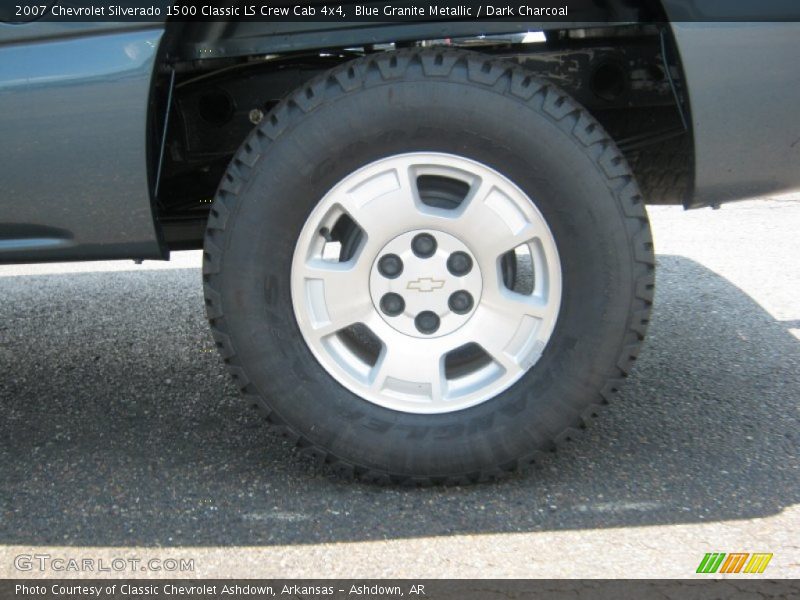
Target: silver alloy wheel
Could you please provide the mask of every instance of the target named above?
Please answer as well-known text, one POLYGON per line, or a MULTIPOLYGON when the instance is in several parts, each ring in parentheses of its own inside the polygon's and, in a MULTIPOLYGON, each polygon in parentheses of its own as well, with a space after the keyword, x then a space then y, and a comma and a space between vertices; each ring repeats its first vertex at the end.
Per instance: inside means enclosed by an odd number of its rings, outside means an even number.
POLYGON ((420 152, 397 155, 378 160, 348 175, 325 195, 308 218, 300 234, 293 257, 291 277, 293 308, 301 333, 317 360, 339 383, 362 398, 388 409, 423 414, 454 412, 486 401, 512 385, 537 362, 554 328, 561 303, 561 267, 553 235, 533 201, 506 177, 481 163, 452 154, 420 152))

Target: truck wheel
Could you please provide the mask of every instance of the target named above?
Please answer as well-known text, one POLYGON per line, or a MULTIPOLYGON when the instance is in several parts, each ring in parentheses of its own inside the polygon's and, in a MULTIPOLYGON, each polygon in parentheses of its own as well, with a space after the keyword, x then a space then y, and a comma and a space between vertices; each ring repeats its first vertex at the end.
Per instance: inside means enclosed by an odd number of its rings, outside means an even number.
POLYGON ((633 364, 646 330, 653 292, 653 250, 645 209, 634 178, 620 152, 595 120, 564 92, 516 65, 469 52, 433 49, 370 55, 342 65, 313 80, 281 102, 242 145, 220 185, 206 231, 203 271, 207 312, 216 342, 239 387, 273 426, 307 454, 345 474, 382 482, 423 483, 465 483, 495 478, 534 462, 537 454, 572 436, 617 390, 633 364))

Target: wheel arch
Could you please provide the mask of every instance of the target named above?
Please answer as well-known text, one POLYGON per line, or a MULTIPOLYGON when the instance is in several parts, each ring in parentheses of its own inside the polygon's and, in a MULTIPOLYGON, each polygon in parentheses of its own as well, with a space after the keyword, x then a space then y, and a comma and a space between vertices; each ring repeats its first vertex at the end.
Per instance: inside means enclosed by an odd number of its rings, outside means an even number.
MULTIPOLYGON (((161 165, 171 133, 160 135, 166 119, 171 77, 177 73, 179 87, 182 79, 195 75, 215 77, 214 72, 225 76, 228 66, 239 61, 243 74, 248 76, 260 67, 253 61, 251 69, 245 62, 266 56, 275 57, 287 63, 302 61, 304 56, 358 47, 364 53, 435 43, 459 43, 463 40, 484 40, 543 29, 554 41, 553 48, 559 52, 587 55, 598 48, 607 53, 634 53, 637 61, 641 53, 635 35, 618 33, 626 28, 649 27, 650 60, 659 63, 656 68, 680 78, 680 56, 666 22, 663 6, 658 0, 614 0, 599 7, 591 0, 581 0, 570 6, 571 22, 555 29, 547 22, 440 21, 391 23, 300 23, 241 21, 185 22, 167 19, 161 47, 161 60, 155 80, 153 110, 157 112, 155 138, 158 145, 151 154, 154 160, 153 171, 161 185, 157 220, 171 249, 199 247, 205 221, 200 219, 178 223, 172 218, 177 201, 163 185, 165 179, 169 180, 169 156, 161 165), (675 66, 659 65, 665 47, 675 66)), ((662 156, 630 159, 638 178, 651 178, 656 182, 652 193, 647 194, 649 203, 689 203, 692 151, 686 149, 681 157, 682 171, 679 194, 663 187, 675 182, 658 171, 662 156)), ((595 61, 590 60, 563 72, 548 74, 556 84, 563 86, 565 78, 574 84, 566 89, 586 105, 577 88, 590 91, 595 61)), ((676 105, 684 123, 690 123, 685 89, 669 88, 662 82, 659 103, 676 105)), ((301 77, 293 86, 283 82, 275 83, 267 77, 259 85, 273 102, 305 82, 301 77)), ((616 133, 614 124, 600 119, 615 139, 640 135, 635 121, 623 118, 616 121, 634 123, 616 133)), ((601 100, 600 107, 622 108, 629 99, 601 100)), ((209 184, 198 200, 209 204, 217 179, 209 184)), ((688 139, 692 134, 671 115, 668 125, 674 132, 682 127, 688 139)), ((533 55, 525 55, 526 65, 545 69, 546 58, 531 62, 533 55)), ((649 119, 647 134, 656 134, 665 127, 649 119)), ((183 115, 174 114, 168 126, 172 130, 179 125, 183 115)), ((238 140, 240 144, 249 130, 244 122, 238 140)), ((478 51, 497 54, 498 48, 477 47, 478 51)), ((228 160, 239 144, 226 148, 228 160)), ((221 178, 221 166, 211 170, 221 178)), ((342 60, 355 57, 342 52, 342 60)), ((628 60, 611 60, 625 66, 628 60)), ((690 138, 685 147, 693 148, 690 138)), ((514 60, 523 60, 522 56, 512 56, 514 60)), ((326 63, 320 69, 334 66, 326 63)))

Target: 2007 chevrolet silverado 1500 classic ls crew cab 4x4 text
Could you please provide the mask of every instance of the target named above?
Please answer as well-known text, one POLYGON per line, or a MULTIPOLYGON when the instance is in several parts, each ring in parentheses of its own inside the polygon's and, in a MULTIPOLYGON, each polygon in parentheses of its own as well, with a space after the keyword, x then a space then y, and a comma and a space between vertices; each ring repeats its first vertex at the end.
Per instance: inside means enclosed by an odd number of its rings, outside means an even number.
POLYGON ((671 0, 573 1, 567 23, 463 20, 388 22, 269 22, 247 21, 56 22, 45 17, 4 17, 0 33, 0 262, 168 258, 171 250, 204 248, 202 281, 213 338, 237 385, 270 424, 305 452, 343 474, 378 481, 414 483, 482 481, 519 469, 581 428, 613 397, 634 364, 648 324, 654 288, 654 252, 644 203, 671 203, 693 208, 800 187, 800 71, 797 64, 797 22, 689 22, 705 3, 671 0))

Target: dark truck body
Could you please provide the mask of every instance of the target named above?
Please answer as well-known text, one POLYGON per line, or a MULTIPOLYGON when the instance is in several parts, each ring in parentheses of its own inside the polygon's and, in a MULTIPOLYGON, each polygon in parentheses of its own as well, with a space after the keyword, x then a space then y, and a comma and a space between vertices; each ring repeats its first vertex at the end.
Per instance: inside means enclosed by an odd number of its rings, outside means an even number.
MULTIPOLYGON (((166 122, 171 110, 175 112, 176 77, 202 63, 253 55, 298 53, 412 40, 450 39, 547 29, 547 23, 454 22, 373 24, 259 23, 65 23, 42 20, 0 26, 0 263, 65 260, 168 258, 170 249, 197 247, 204 217, 183 210, 169 195, 193 172, 188 168, 170 180, 170 165, 177 162, 167 138, 175 123, 166 122)), ((798 61, 799 22, 679 22, 687 17, 685 1, 664 0, 660 35, 680 80, 675 95, 675 114, 684 120, 689 150, 684 190, 668 201, 691 208, 800 189, 800 118, 800 72, 798 61)), ((198 172, 214 172, 214 168, 196 162, 198 172)), ((179 108, 190 103, 191 98, 177 99, 179 108)), ((563 29, 579 29, 581 23, 571 23, 563 29)), ((196 195, 204 202, 208 194, 204 190, 196 195)))

